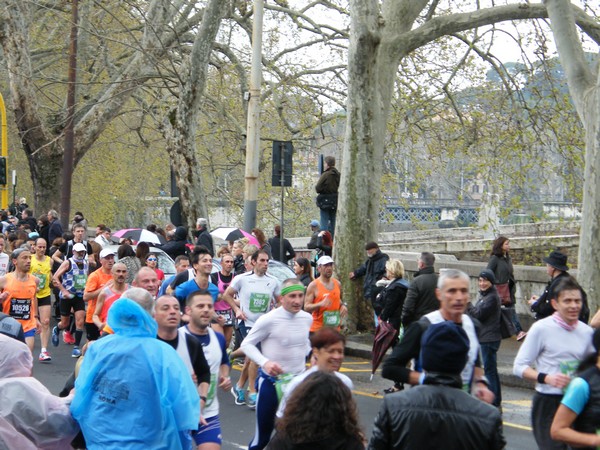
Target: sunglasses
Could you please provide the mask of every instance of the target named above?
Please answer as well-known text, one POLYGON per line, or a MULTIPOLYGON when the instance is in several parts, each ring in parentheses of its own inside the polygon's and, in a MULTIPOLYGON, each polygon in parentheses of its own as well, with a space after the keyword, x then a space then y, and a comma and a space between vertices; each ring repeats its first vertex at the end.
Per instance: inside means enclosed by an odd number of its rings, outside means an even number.
POLYGON ((147 261, 157 261, 157 258, 148 258, 147 261))

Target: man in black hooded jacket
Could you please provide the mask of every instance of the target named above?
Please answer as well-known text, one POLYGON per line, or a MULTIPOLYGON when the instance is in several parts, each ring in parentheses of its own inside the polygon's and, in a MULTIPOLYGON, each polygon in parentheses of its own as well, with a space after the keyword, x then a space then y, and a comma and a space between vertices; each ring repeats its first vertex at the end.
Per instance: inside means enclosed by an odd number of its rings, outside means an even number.
POLYGON ((156 245, 156 247, 161 249, 166 253, 174 260, 180 255, 185 255, 187 250, 186 244, 187 242, 187 231, 185 227, 179 226, 175 229, 174 234, 172 239, 166 243, 161 245, 156 245))
POLYGON ((365 248, 368 258, 362 265, 349 274, 349 276, 352 281, 364 276, 363 287, 363 295, 365 299, 372 301, 379 291, 375 283, 385 275, 386 270, 385 266, 390 257, 386 254, 382 253, 377 243, 371 241, 366 244, 365 248))

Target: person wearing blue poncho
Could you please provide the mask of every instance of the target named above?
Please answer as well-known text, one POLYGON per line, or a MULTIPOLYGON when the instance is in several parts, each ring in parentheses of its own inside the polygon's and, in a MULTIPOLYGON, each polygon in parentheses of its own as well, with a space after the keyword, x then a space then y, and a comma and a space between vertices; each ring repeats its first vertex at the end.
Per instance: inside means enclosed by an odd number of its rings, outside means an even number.
POLYGON ((107 323, 114 330, 114 334, 99 340, 89 347, 75 383, 75 396, 71 406, 71 414, 78 421, 90 450, 114 448, 125 449, 191 449, 190 430, 196 429, 200 415, 200 404, 197 390, 184 364, 174 349, 167 344, 156 339, 157 325, 151 316, 138 303, 122 297, 114 303, 109 311, 107 323))

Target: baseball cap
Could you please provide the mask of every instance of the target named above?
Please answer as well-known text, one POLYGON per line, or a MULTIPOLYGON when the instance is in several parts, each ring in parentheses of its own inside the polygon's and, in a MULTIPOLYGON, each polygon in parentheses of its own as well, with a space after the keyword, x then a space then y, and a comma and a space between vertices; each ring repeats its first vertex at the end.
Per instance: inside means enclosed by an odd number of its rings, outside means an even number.
POLYGON ((73 247, 73 252, 79 252, 84 251, 82 252, 87 252, 87 250, 85 246, 81 243, 76 243, 73 247))
POLYGON ((114 256, 116 254, 115 251, 107 248, 104 249, 100 251, 100 258, 105 258, 112 255, 114 256))
POLYGON ((320 224, 317 220, 313 220, 310 222, 310 226, 313 227, 319 227, 320 225, 320 224))
POLYGON ((317 262, 317 266, 321 266, 334 263, 333 259, 329 256, 325 255, 325 256, 320 257, 317 262))

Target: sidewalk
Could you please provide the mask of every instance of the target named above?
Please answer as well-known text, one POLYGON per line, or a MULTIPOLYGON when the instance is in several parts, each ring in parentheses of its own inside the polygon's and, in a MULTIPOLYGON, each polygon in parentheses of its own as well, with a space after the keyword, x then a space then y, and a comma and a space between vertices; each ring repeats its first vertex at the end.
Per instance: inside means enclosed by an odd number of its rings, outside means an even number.
MULTIPOLYGON (((512 368, 514 360, 521 344, 514 337, 509 339, 503 339, 497 355, 497 362, 500 379, 502 385, 519 388, 534 389, 534 383, 520 378, 513 375, 512 368)), ((373 334, 367 332, 366 334, 347 335, 346 351, 346 355, 358 357, 370 360, 372 355, 371 350, 372 350, 373 334)), ((392 353, 390 348, 387 354, 392 353)), ((380 372, 381 365, 378 371, 380 372)))

